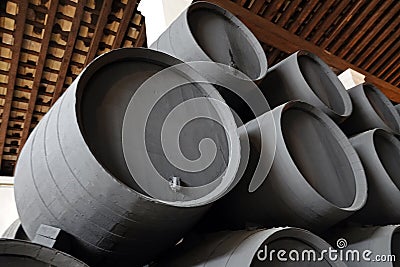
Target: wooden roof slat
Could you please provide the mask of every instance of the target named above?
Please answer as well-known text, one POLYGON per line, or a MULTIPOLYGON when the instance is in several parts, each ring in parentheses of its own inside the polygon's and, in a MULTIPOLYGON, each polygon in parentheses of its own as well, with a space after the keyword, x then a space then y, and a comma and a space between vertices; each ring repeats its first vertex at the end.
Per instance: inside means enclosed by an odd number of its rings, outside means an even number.
POLYGON ((400 90, 396 87, 361 69, 330 53, 292 33, 259 16, 256 15, 232 2, 223 0, 208 0, 227 9, 243 21, 260 41, 277 48, 286 53, 292 53, 300 49, 307 50, 317 55, 329 65, 338 69, 343 70, 351 68, 365 75, 366 77, 366 81, 370 82, 380 88, 392 101, 400 102, 400 90))
POLYGON ((301 0, 293 0, 292 2, 291 0, 287 9, 279 19, 277 24, 283 27, 287 24, 290 18, 295 12, 301 2, 301 0))
POLYGON ((84 66, 88 65, 96 56, 99 44, 101 40, 102 36, 101 32, 103 32, 108 20, 108 17, 111 12, 112 5, 112 1, 103 0, 103 4, 102 4, 100 13, 98 18, 97 23, 93 37, 91 41, 90 47, 85 60, 84 66))
MULTIPOLYGON (((370 43, 376 36, 386 25, 393 17, 397 15, 397 19, 399 19, 398 13, 400 9, 400 5, 396 5, 393 9, 392 7, 387 14, 385 12, 385 16, 381 19, 379 20, 378 24, 374 26, 372 30, 364 37, 362 38, 362 42, 354 47, 352 50, 352 52, 347 59, 351 62, 355 59, 358 54, 366 47, 373 47, 370 43)), ((386 36, 380 33, 379 38, 383 38, 386 36)), ((357 64, 356 62, 353 63, 357 64)))
POLYGON ((322 5, 320 5, 320 6, 313 16, 310 22, 305 25, 304 29, 303 29, 301 34, 306 38, 308 37, 315 27, 321 20, 324 16, 325 15, 324 10, 326 10, 331 6, 334 4, 334 0, 326 0, 328 1, 324 1, 322 5))
POLYGON ((378 6, 378 10, 368 19, 366 23, 362 24, 361 29, 357 30, 357 34, 352 34, 349 39, 349 41, 344 43, 345 45, 345 49, 344 49, 337 54, 342 58, 345 57, 345 59, 347 55, 351 54, 351 52, 360 39, 364 37, 365 34, 372 26, 389 6, 391 3, 391 1, 386 1, 381 5, 380 6, 377 0, 376 2, 378 6))
POLYGON ((260 13, 261 10, 265 4, 265 0, 255 0, 251 7, 250 6, 250 11, 256 14, 260 13))
POLYGON ((139 47, 144 45, 146 37, 146 32, 145 23, 146 22, 142 21, 141 28, 139 34, 135 43, 135 47, 139 47))
POLYGON ((318 3, 318 1, 316 0, 311 0, 310 3, 309 1, 294 22, 289 28, 288 30, 291 32, 296 33, 296 32, 310 14, 314 8, 315 8, 318 3))
POLYGON ((387 63, 388 60, 394 56, 392 55, 398 54, 398 53, 400 46, 400 41, 397 41, 397 43, 391 47, 388 51, 385 51, 384 56, 379 58, 375 63, 375 64, 371 69, 370 71, 377 74, 378 77, 382 75, 389 67, 389 66, 387 63))
POLYGON ((24 128, 21 137, 21 147, 24 145, 28 137, 33 114, 38 94, 40 84, 47 54, 47 52, 49 45, 52 33, 53 25, 55 20, 56 14, 58 7, 59 0, 51 0, 50 7, 48 13, 41 46, 39 59, 38 60, 34 79, 27 111, 25 118, 24 124, 24 128))
POLYGON ((332 33, 330 33, 329 37, 328 37, 322 42, 320 46, 325 49, 326 49, 328 45, 332 42, 341 31, 343 28, 350 20, 354 15, 360 8, 363 4, 365 2, 361 1, 356 1, 354 5, 351 8, 345 17, 341 19, 340 23, 335 27, 332 33))
POLYGON ((268 6, 266 10, 262 16, 268 20, 271 21, 276 14, 279 10, 280 8, 284 3, 284 1, 280 0, 273 0, 269 6, 268 6))
POLYGON ((333 12, 328 15, 328 16, 318 28, 318 29, 315 34, 311 37, 311 42, 312 42, 316 43, 326 32, 329 27, 330 27, 340 14, 346 6, 349 3, 346 1, 340 1, 340 3, 335 8, 333 12))
POLYGON ((7 90, 2 116, 2 121, 0 127, 0 161, 3 158, 4 146, 7 133, 8 124, 10 116, 12 105, 12 100, 14 92, 14 88, 16 80, 21 49, 25 27, 25 21, 27 16, 28 6, 28 1, 20 1, 18 7, 18 15, 15 24, 14 40, 12 48, 12 59, 8 79, 7 90))
MULTIPOLYGON (((390 37, 386 40, 382 41, 379 45, 379 49, 373 50, 372 49, 371 53, 366 52, 366 55, 363 62, 361 63, 360 63, 363 68, 369 71, 371 71, 370 69, 376 62, 381 56, 386 54, 385 52, 397 42, 395 41, 399 42, 400 41, 395 39, 397 38, 391 38, 390 37)), ((390 36, 399 36, 400 34, 400 27, 396 28, 398 29, 390 36)))
POLYGON ((393 74, 397 71, 399 70, 398 67, 400 60, 400 54, 399 52, 395 54, 394 54, 391 61, 388 65, 387 70, 382 74, 381 78, 385 80, 390 80, 392 75, 393 74))
POLYGON ((69 35, 68 34, 68 39, 67 43, 62 62, 61 64, 66 67, 61 68, 57 81, 52 101, 52 106, 60 96, 63 88, 67 72, 69 68, 69 64, 74 50, 76 40, 80 26, 80 22, 82 18, 84 12, 84 8, 87 0, 82 0, 77 3, 74 17, 69 35))
POLYGON ((112 46, 112 49, 120 48, 125 35, 132 19, 133 14, 137 4, 137 0, 130 0, 125 7, 123 12, 123 16, 120 25, 119 25, 117 33, 112 46))

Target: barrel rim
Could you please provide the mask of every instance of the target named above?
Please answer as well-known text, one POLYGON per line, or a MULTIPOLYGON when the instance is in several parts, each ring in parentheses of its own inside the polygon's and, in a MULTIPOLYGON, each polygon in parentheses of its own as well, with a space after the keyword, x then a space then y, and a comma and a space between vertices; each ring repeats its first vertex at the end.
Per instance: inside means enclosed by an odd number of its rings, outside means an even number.
MULTIPOLYGON (((77 79, 75 97, 75 111, 77 118, 78 126, 85 142, 87 144, 87 137, 84 130, 81 107, 82 97, 86 84, 95 73, 105 65, 120 61, 124 61, 135 58, 154 63, 160 66, 168 67, 180 64, 184 64, 184 62, 172 56, 162 52, 146 48, 119 48, 103 54, 90 63, 81 73, 77 79)), ((235 179, 235 174, 227 181, 222 180, 220 184, 204 197, 214 194, 208 199, 199 201, 196 199, 189 201, 167 201, 154 198, 132 188, 121 181, 99 162, 93 153, 91 147, 87 146, 100 166, 106 172, 116 181, 120 184, 141 197, 150 201, 156 202, 171 206, 180 207, 199 207, 208 205, 226 194, 235 179), (218 190, 217 194, 213 193, 218 190)), ((231 161, 232 173, 237 173, 240 162, 240 155, 241 145, 236 123, 231 112, 227 113, 217 111, 221 108, 215 108, 221 118, 228 122, 225 126, 229 130, 226 134, 228 140, 232 140, 231 148, 234 150, 229 153, 228 167, 231 161)), ((201 84, 202 88, 204 87, 207 92, 210 91, 210 95, 217 100, 225 103, 222 97, 219 93, 212 85, 206 84, 201 84)), ((181 73, 186 77, 191 77, 186 73, 181 73)), ((201 75, 194 71, 192 75, 201 75)))
POLYGON ((67 260, 68 262, 60 264, 54 265, 60 267, 70 267, 69 262, 73 261, 80 266, 84 267, 85 266, 89 267, 87 264, 76 258, 64 252, 35 243, 23 240, 16 239, 0 238, 0 255, 18 256, 31 258, 48 264, 54 264, 54 260, 58 256, 63 257, 65 261, 67 260), (37 252, 33 255, 26 253, 26 247, 30 247, 36 250, 47 250, 53 252, 54 256, 50 258, 47 253, 42 254, 37 252), (11 248, 11 251, 6 249, 11 248))
POLYGON ((353 106, 352 103, 351 98, 347 91, 336 75, 324 61, 319 57, 315 54, 306 50, 299 50, 294 54, 296 58, 297 65, 301 74, 302 74, 304 81, 308 86, 309 88, 318 99, 326 108, 337 116, 344 118, 350 116, 353 110, 353 106), (344 111, 341 113, 328 106, 325 102, 321 100, 317 93, 314 90, 309 82, 305 79, 302 71, 300 65, 299 58, 303 56, 309 58, 320 66, 324 72, 328 74, 335 75, 336 79, 332 79, 332 78, 328 76, 330 82, 334 85, 337 90, 338 95, 343 104, 344 111))
POLYGON ((257 57, 260 70, 258 76, 254 78, 249 78, 253 81, 257 81, 260 80, 266 76, 268 69, 268 61, 264 51, 261 45, 258 40, 255 36, 248 28, 245 24, 229 11, 220 6, 216 4, 205 1, 196 1, 189 6, 185 11, 184 17, 187 26, 194 42, 201 51, 203 51, 204 55, 209 61, 213 61, 205 51, 201 48, 193 34, 189 23, 189 19, 190 13, 197 9, 209 9, 220 14, 237 26, 243 35, 251 45, 252 49, 255 53, 257 57))
POLYGON ((279 129, 282 140, 286 144, 281 127, 281 122, 282 114, 286 111, 293 108, 302 110, 311 114, 323 124, 332 131, 332 135, 338 143, 349 161, 352 171, 355 190, 353 201, 351 205, 347 207, 341 207, 329 201, 309 183, 297 166, 292 157, 292 156, 286 146, 283 148, 285 153, 290 156, 290 161, 291 165, 295 166, 298 176, 303 178, 302 182, 307 185, 309 190, 316 194, 326 203, 340 210, 352 212, 360 209, 365 205, 367 198, 367 182, 360 158, 346 136, 329 116, 319 109, 306 102, 295 100, 281 105, 279 111, 278 117, 274 119, 277 124, 277 128, 279 129))
POLYGON ((377 116, 381 121, 381 122, 394 132, 399 133, 400 133, 400 115, 393 104, 390 101, 377 87, 370 83, 364 83, 352 88, 361 87, 362 89, 363 97, 365 98, 369 106, 377 115, 377 116), (388 124, 386 120, 379 115, 379 114, 371 104, 371 103, 367 95, 366 90, 371 90, 375 93, 376 93, 379 99, 383 105, 389 112, 393 121, 388 124), (395 129, 394 130, 391 126, 392 122, 395 129))

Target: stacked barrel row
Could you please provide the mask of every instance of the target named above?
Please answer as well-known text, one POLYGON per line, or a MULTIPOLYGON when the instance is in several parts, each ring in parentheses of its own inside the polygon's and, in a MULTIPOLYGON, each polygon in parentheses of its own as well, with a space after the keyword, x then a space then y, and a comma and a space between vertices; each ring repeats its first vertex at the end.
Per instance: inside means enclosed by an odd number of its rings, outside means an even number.
POLYGON ((12 266, 52 265, 57 266, 201 266, 373 266, 374 262, 362 262, 333 259, 326 253, 316 262, 283 260, 267 256, 266 250, 325 251, 332 246, 344 250, 374 249, 373 254, 400 255, 398 227, 400 223, 400 163, 400 142, 397 135, 400 130, 400 116, 389 100, 373 85, 363 84, 346 91, 333 71, 318 57, 306 51, 299 51, 268 69, 266 57, 256 38, 236 17, 218 6, 205 2, 196 2, 183 12, 149 49, 119 49, 98 57, 84 70, 33 131, 21 153, 15 172, 15 195, 22 228, 18 222, 9 229, 7 238, 23 236, 40 244, 6 239, 0 241, 0 263, 5 262, 12 266), (53 233, 55 245, 60 232, 69 236, 68 252, 78 260, 56 250, 65 250, 63 245, 46 248, 41 241, 53 233), (346 244, 336 243, 337 239, 345 240, 346 244), (16 252, 14 246, 25 248, 16 252))

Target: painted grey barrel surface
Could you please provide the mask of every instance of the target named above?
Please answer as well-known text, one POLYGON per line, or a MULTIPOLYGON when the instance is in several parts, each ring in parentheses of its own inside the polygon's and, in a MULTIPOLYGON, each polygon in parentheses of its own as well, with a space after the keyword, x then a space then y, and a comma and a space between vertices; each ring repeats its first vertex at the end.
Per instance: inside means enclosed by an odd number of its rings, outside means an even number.
POLYGON ((30 242, 20 240, 6 239, 0 238, 0 266, 15 267, 46 267, 50 266, 59 267, 88 267, 88 265, 69 255, 51 248, 49 248, 30 242))
POLYGON ((260 87, 272 108, 276 107, 290 100, 301 100, 319 108, 337 122, 340 122, 347 118, 352 112, 352 103, 349 95, 335 73, 322 60, 312 53, 305 51, 298 51, 270 68, 264 80, 261 82, 260 87))
POLYGON ((400 256, 400 238, 399 225, 387 225, 389 226, 375 227, 354 227, 338 229, 329 239, 332 244, 340 242, 337 240, 342 240, 341 246, 346 245, 343 249, 343 254, 346 260, 346 265, 350 267, 398 267, 400 256))
MULTIPOLYGON (((155 104, 142 131, 146 133, 146 141, 151 149, 147 151, 135 150, 134 157, 149 157, 153 166, 141 166, 140 172, 158 171, 167 180, 176 171, 186 189, 176 191, 169 187, 165 195, 173 199, 169 201, 152 197, 152 187, 145 192, 146 180, 154 189, 170 183, 166 180, 158 180, 152 176, 136 179, 129 168, 133 163, 125 158, 123 129, 127 131, 125 138, 142 140, 140 136, 129 134, 130 129, 124 128, 124 122, 137 120, 146 115, 139 112, 135 114, 127 113, 127 107, 140 86, 151 76, 180 61, 166 54, 148 49, 130 49, 115 50, 99 57, 86 68, 40 122, 32 133, 20 155, 15 174, 15 195, 19 216, 29 238, 33 238, 40 225, 45 224, 62 229, 76 239, 71 254, 96 266, 108 266, 112 264, 120 266, 139 266, 147 262, 160 252, 176 243, 206 211, 211 203, 225 193, 233 180, 239 162, 240 146, 232 113, 219 112, 207 101, 191 105, 192 110, 219 116, 227 130, 213 122, 201 120, 191 122, 189 126, 183 128, 182 142, 190 145, 183 146, 182 153, 195 159, 198 152, 197 144, 204 136, 213 140, 218 150, 212 164, 203 171, 189 173, 169 165, 161 147, 157 147, 161 125, 167 115, 177 105, 196 96, 206 100, 210 96, 219 98, 215 88, 190 83, 176 88, 155 104), (210 183, 214 186, 205 188, 197 198, 192 194, 197 186, 210 183)), ((168 85, 168 81, 188 81, 189 73, 167 72, 167 80, 156 80, 153 87, 140 92, 152 96, 158 93, 157 89, 168 85)))
POLYGON ((382 129, 374 129, 355 136, 350 139, 353 146, 356 150, 360 158, 365 170, 368 184, 368 196, 366 204, 352 219, 368 225, 383 225, 400 223, 400 167, 399 163, 400 155, 400 141, 392 134, 382 129))
POLYGON ((365 174, 358 155, 347 138, 333 121, 324 113, 318 109, 304 102, 294 101, 282 105, 272 110, 273 118, 266 113, 264 117, 258 118, 258 124, 268 133, 261 141, 256 119, 246 124, 251 146, 250 162, 244 175, 236 187, 223 199, 218 207, 219 213, 223 213, 232 226, 235 222, 237 228, 246 223, 265 226, 294 226, 318 232, 323 231, 342 220, 361 208, 365 203, 367 195, 367 187, 365 174), (262 153, 269 153, 269 147, 264 145, 260 151, 260 143, 273 144, 276 136, 276 150, 271 169, 258 189, 253 192, 248 192, 254 171, 254 167, 262 153), (276 135, 273 135, 274 123, 276 128, 276 135))
POLYGON ((396 133, 400 133, 400 116, 390 101, 379 89, 372 85, 367 83, 358 85, 348 90, 353 103, 353 112, 349 118, 340 125, 343 131, 348 135, 353 135, 376 128, 381 128, 396 133))
POLYGON ((167 29, 151 46, 151 48, 168 53, 185 62, 199 61, 214 62, 227 66, 227 68, 216 67, 213 71, 209 71, 209 65, 196 64, 196 68, 211 81, 216 81, 221 85, 217 88, 228 104, 240 117, 242 121, 246 122, 270 110, 268 104, 264 108, 260 107, 260 112, 251 109, 258 104, 253 103, 252 99, 258 100, 259 96, 258 88, 250 81, 258 81, 264 77, 267 71, 267 58, 259 42, 249 29, 237 18, 228 11, 212 3, 198 1, 189 6, 167 29), (236 90, 232 91, 232 87, 236 87, 236 83, 241 83, 240 88, 241 94, 237 95, 236 90), (246 93, 250 100, 242 99, 246 93), (246 76, 244 80, 242 74, 246 76))
POLYGON ((213 233, 206 236, 196 243, 185 246, 185 239, 181 248, 177 247, 177 255, 172 253, 171 257, 160 264, 156 265, 162 267, 172 267, 201 266, 218 267, 222 266, 231 267, 251 267, 272 266, 276 267, 285 266, 346 266, 343 262, 331 260, 325 255, 319 260, 314 260, 313 256, 303 261, 300 255, 297 259, 292 253, 292 258, 289 257, 290 250, 296 250, 301 256, 304 251, 314 251, 317 258, 321 256, 321 251, 329 249, 329 244, 322 239, 308 231, 296 228, 287 227, 262 230, 224 232, 213 233), (282 257, 287 259, 287 261, 279 260, 276 254, 278 250, 283 250, 287 253, 282 257), (273 249, 275 253, 270 254, 273 249))
POLYGON ((22 227, 21 222, 19 219, 16 219, 5 231, 2 235, 1 237, 4 238, 10 239, 29 240, 29 239, 26 234, 22 227))
POLYGON ((399 114, 400 116, 400 104, 397 104, 395 107, 399 114))

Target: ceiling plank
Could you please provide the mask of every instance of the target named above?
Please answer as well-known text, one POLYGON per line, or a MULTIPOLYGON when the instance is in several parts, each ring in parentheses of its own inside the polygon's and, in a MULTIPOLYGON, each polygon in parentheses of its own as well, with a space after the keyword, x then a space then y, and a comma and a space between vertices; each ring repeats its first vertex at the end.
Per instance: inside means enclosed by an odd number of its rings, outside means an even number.
POLYGON ((276 14, 279 10, 282 5, 283 5, 284 1, 280 0, 274 0, 267 8, 263 15, 262 16, 270 21, 271 21, 276 14))
POLYGON ((311 42, 315 42, 314 43, 318 42, 321 37, 326 34, 326 32, 328 29, 334 22, 340 14, 345 8, 348 3, 347 1, 340 1, 340 3, 335 8, 333 12, 329 14, 327 18, 323 21, 322 25, 319 26, 317 32, 316 30, 316 34, 311 37, 311 42))
POLYGON ((21 49, 25 27, 25 21, 27 16, 28 6, 28 1, 19 1, 18 8, 18 14, 15 22, 14 41, 11 49, 12 53, 12 59, 9 71, 7 90, 3 109, 2 120, 0 128, 0 162, 3 158, 4 147, 6 140, 7 131, 12 105, 12 101, 14 93, 14 89, 16 82, 17 75, 21 49))
POLYGON ((390 34, 387 40, 382 41, 379 45, 379 49, 374 50, 369 53, 367 52, 363 62, 361 64, 362 67, 367 70, 370 71, 370 67, 375 64, 377 63, 375 62, 383 56, 381 55, 385 55, 387 50, 394 46, 396 41, 399 43, 399 40, 395 38, 390 38, 393 36, 399 36, 400 34, 400 27, 398 27, 396 31, 393 33, 388 33, 390 34))
POLYGON ((400 42, 397 42, 397 44, 392 46, 389 51, 385 52, 385 55, 381 58, 380 58, 376 64, 371 70, 371 72, 376 74, 379 77, 390 67, 388 63, 387 65, 387 61, 393 57, 393 55, 398 55, 400 46, 400 42))
POLYGON ((143 47, 145 43, 146 37, 146 31, 145 22, 142 16, 142 19, 140 31, 138 36, 134 45, 134 47, 143 47))
POLYGON ((97 23, 90 45, 85 61, 84 66, 86 66, 96 57, 98 50, 99 44, 103 35, 103 32, 108 20, 108 17, 111 12, 112 5, 112 1, 108 0, 103 0, 103 4, 102 4, 100 13, 98 18, 97 23))
POLYGON ((334 29, 332 33, 321 43, 320 47, 321 47, 324 49, 326 49, 329 44, 333 41, 343 28, 351 19, 354 15, 357 12, 364 2, 362 1, 356 1, 356 2, 351 8, 348 12, 347 14, 334 29))
POLYGON ((132 19, 132 15, 133 15, 137 4, 137 0, 130 0, 125 7, 123 12, 123 16, 121 20, 120 24, 118 28, 117 33, 112 46, 112 49, 116 49, 121 47, 122 42, 124 38, 130 23, 132 19))
POLYGON ((251 6, 250 9, 250 11, 256 14, 260 13, 261 10, 265 4, 265 0, 255 0, 251 6))
POLYGON ((40 53, 36 68, 35 75, 31 91, 30 96, 28 107, 25 117, 24 123, 24 127, 22 132, 21 139, 20 148, 22 148, 26 141, 29 135, 29 131, 38 94, 40 84, 47 54, 48 49, 52 33, 52 31, 58 7, 59 0, 52 0, 50 5, 43 36, 41 43, 40 53))
POLYGON ((292 15, 294 14, 298 7, 301 2, 301 0, 293 0, 295 1, 290 1, 288 6, 283 14, 279 19, 277 24, 283 27, 287 24, 292 15))
MULTIPOLYGON (((353 62, 357 55, 359 55, 362 50, 366 47, 371 47, 370 43, 384 27, 388 27, 386 25, 397 13, 397 19, 398 17, 398 12, 400 8, 400 5, 396 5, 393 9, 392 7, 389 12, 385 14, 383 18, 378 20, 379 21, 366 36, 362 38, 362 42, 358 45, 357 45, 352 49, 351 53, 347 59, 348 61, 352 62, 357 65, 357 61, 353 62)), ((382 34, 378 35, 383 38, 385 36, 382 34)))
POLYGON ((60 70, 57 80, 52 100, 52 106, 61 95, 64 84, 72 55, 74 50, 75 44, 79 30, 80 26, 80 22, 84 13, 84 9, 87 0, 78 1, 72 23, 71 29, 69 33, 65 50, 62 61, 61 66, 64 66, 60 70))
POLYGON ((297 31, 304 21, 309 15, 316 6, 318 3, 318 1, 313 0, 306 4, 305 8, 303 8, 303 9, 299 15, 292 24, 288 30, 291 32, 296 33, 297 31))
POLYGON ((323 4, 320 5, 318 9, 313 16, 310 22, 306 25, 302 31, 301 35, 305 37, 305 38, 309 37, 310 34, 318 23, 320 22, 325 15, 325 11, 327 10, 333 5, 334 1, 332 0, 326 0, 328 1, 324 1, 323 4))
POLYGON ((225 8, 237 16, 239 19, 243 21, 260 41, 275 47, 284 52, 291 53, 301 49, 307 50, 317 55, 329 65, 338 69, 343 70, 351 68, 365 75, 367 81, 375 85, 379 88, 391 99, 396 102, 400 102, 400 90, 396 87, 361 69, 332 54, 327 51, 322 49, 314 44, 303 39, 296 35, 285 30, 271 22, 256 15, 232 2, 223 0, 207 0, 225 8))
POLYGON ((371 17, 367 20, 357 32, 356 34, 352 34, 349 39, 348 42, 345 42, 346 46, 343 50, 338 53, 339 57, 344 58, 345 58, 350 55, 351 55, 354 48, 359 43, 360 39, 363 40, 365 34, 373 25, 385 11, 389 6, 391 3, 391 1, 384 1, 384 3, 378 7, 378 10, 374 11, 371 17))

